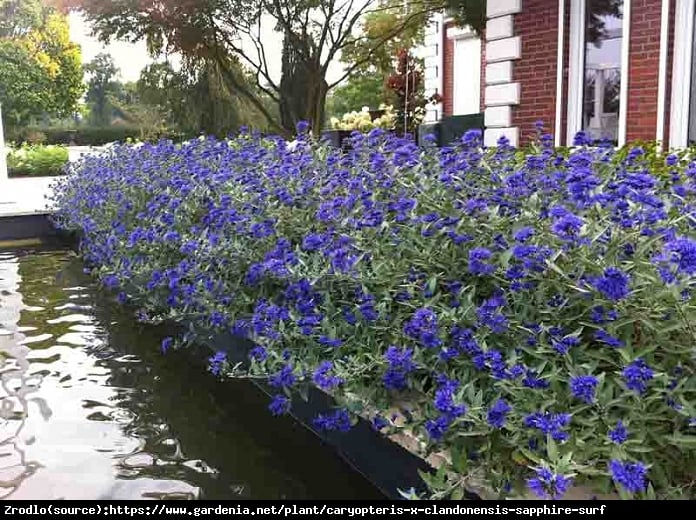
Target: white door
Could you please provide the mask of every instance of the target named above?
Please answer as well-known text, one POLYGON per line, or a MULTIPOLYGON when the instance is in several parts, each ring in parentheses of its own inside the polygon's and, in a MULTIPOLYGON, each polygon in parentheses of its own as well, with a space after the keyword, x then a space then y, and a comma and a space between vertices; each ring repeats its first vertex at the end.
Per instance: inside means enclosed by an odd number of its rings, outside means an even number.
POLYGON ((459 115, 476 114, 480 112, 481 73, 481 39, 473 37, 467 37, 454 39, 454 47, 453 74, 454 78, 453 93, 453 115, 459 115))

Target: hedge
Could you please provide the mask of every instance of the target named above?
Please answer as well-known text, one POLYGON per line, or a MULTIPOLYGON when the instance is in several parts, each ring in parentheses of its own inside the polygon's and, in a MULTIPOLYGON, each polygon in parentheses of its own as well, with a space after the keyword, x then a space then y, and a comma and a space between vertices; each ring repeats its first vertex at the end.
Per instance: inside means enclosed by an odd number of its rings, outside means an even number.
POLYGON ((289 150, 284 140, 243 134, 229 141, 198 140, 178 146, 168 142, 115 148, 101 155, 86 157, 56 191, 59 226, 84 233, 81 251, 93 274, 122 301, 136 304, 140 321, 178 320, 194 324, 185 336, 165 339, 161 349, 184 348, 212 330, 230 331, 255 341, 249 373, 228 362, 224 351, 210 358, 210 370, 220 377, 263 377, 278 391, 269 406, 272 414, 285 414, 312 384, 331 394, 341 405, 316 417, 317 427, 338 432, 350 429, 356 414, 371 419, 376 431, 414 435, 420 456, 441 453, 444 467, 426 478, 434 498, 462 498, 464 489, 484 490, 483 496, 561 498, 573 485, 626 498, 694 498, 696 401, 694 346, 696 342, 696 163, 676 154, 662 157, 670 175, 652 176, 644 149, 635 146, 618 159, 613 147, 592 147, 582 133, 571 150, 556 151, 548 134, 529 150, 515 150, 503 139, 495 149, 482 149, 480 131, 469 131, 455 147, 421 149, 412 142, 375 130, 366 135, 355 133, 349 153, 313 142, 302 127, 297 146, 289 150))

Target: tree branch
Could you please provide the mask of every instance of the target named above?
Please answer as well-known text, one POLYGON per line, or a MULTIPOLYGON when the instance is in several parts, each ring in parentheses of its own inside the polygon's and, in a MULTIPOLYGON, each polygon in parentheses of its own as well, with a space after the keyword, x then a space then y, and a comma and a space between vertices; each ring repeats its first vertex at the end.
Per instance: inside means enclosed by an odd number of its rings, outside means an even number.
MULTIPOLYGON (((338 80, 329 85, 329 89, 333 88, 347 78, 355 70, 364 64, 369 62, 377 51, 386 44, 386 42, 402 33, 416 18, 434 13, 441 9, 433 6, 411 14, 406 17, 402 23, 378 39, 367 54, 363 58, 358 60, 351 65, 338 80)), ((337 47, 333 50, 338 51, 342 47, 337 47)), ((330 62, 329 58, 326 63, 330 62)), ((348 44, 346 42, 344 46, 348 44)))
POLYGON ((230 70, 228 62, 224 57, 220 55, 219 46, 215 44, 213 56, 225 76, 225 79, 240 93, 245 96, 248 100, 264 117, 274 130, 278 132, 280 136, 289 137, 288 133, 261 102, 257 95, 252 92, 241 82, 237 78, 232 70, 230 70))

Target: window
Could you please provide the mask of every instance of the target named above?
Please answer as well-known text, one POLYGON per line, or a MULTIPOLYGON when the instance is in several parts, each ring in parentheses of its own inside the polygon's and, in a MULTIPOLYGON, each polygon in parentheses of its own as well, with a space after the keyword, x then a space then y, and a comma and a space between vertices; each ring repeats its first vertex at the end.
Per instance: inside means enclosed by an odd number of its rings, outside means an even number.
POLYGON ((671 106, 669 118, 669 145, 673 147, 683 147, 692 142, 696 142, 696 93, 693 88, 694 84, 692 77, 696 80, 695 62, 696 54, 693 50, 696 43, 694 36, 696 12, 693 0, 676 0, 675 5, 674 53, 672 63, 672 89, 671 106))
POLYGON ((622 1, 602 0, 586 0, 585 32, 584 83, 582 129, 594 140, 605 139, 618 142, 621 83, 622 17, 622 1))
POLYGON ((574 135, 581 130, 585 132, 594 140, 608 140, 621 145, 625 138, 625 80, 626 66, 625 61, 628 48, 628 26, 626 17, 631 0, 573 0, 571 15, 571 41, 568 125, 568 142, 572 143, 574 135))

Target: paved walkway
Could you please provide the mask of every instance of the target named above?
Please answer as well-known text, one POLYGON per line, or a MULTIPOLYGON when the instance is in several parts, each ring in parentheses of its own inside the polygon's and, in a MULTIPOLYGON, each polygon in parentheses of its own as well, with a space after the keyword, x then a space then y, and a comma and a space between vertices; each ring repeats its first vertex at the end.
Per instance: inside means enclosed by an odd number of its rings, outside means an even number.
MULTIPOLYGON (((0 179, 0 217, 39 214, 50 213, 46 197, 52 193, 51 187, 58 178, 52 177, 27 177, 24 178, 0 179)), ((77 160, 82 155, 91 151, 100 151, 100 148, 76 146, 68 148, 70 162, 77 160)))
POLYGON ((50 212, 46 198, 52 193, 51 186, 57 179, 53 177, 28 177, 26 178, 19 178, 0 181, 0 217, 7 216, 29 215, 46 213, 50 212))

